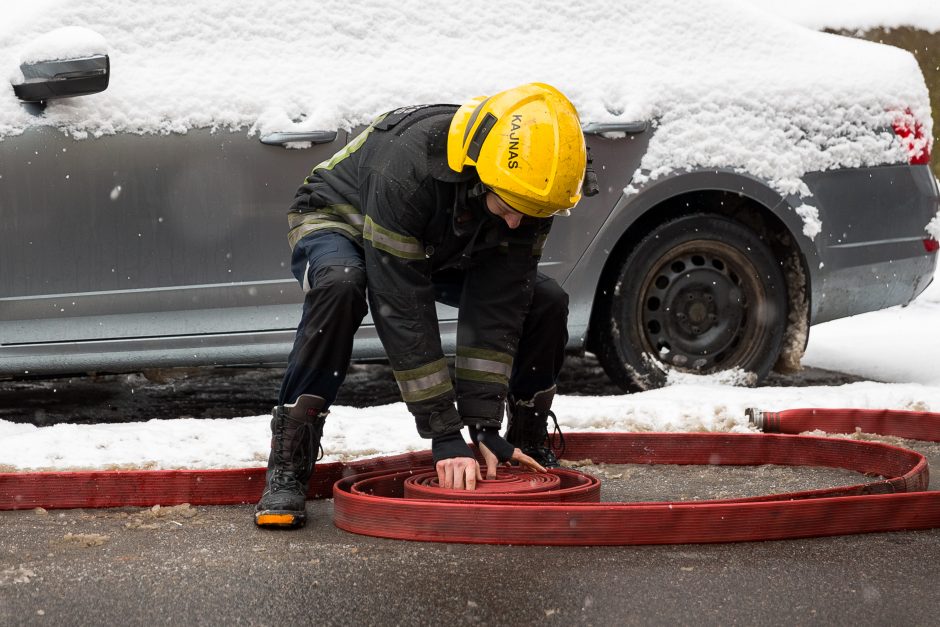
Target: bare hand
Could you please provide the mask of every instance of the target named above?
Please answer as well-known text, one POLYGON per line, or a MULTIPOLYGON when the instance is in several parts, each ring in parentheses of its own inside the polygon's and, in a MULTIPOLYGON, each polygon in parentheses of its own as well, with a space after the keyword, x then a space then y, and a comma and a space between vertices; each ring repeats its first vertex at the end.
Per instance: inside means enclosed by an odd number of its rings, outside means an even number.
POLYGON ((519 464, 537 472, 544 473, 548 471, 533 458, 525 454, 518 448, 516 448, 513 453, 512 460, 518 462, 519 464))
POLYGON ((491 480, 496 479, 497 475, 497 468, 499 464, 497 456, 493 453, 481 442, 479 442, 478 447, 484 459, 487 468, 486 479, 491 480))
MULTIPOLYGON (((487 468, 486 479, 496 479, 497 468, 499 464, 498 459, 485 445, 479 442, 478 446, 484 458, 487 468)), ((511 460, 519 463, 519 464, 537 472, 547 472, 547 470, 531 457, 523 453, 520 448, 515 448, 511 460)))
POLYGON ((439 461, 436 465, 436 469, 440 486, 446 489, 460 489, 475 490, 477 481, 482 480, 480 466, 475 459, 467 457, 457 457, 439 461))

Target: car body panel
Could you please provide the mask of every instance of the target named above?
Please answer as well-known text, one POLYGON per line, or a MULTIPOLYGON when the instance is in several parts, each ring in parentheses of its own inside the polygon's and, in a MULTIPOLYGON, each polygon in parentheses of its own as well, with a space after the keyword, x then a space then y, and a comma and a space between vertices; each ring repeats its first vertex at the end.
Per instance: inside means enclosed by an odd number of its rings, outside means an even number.
MULTIPOLYGON (((875 167, 837 170, 807 174, 803 179, 813 194, 806 202, 818 208, 823 230, 816 237, 815 245, 818 251, 818 263, 809 265, 813 277, 812 324, 908 303, 925 289, 932 278, 937 262, 937 254, 927 254, 924 244, 926 225, 938 212, 938 196, 935 180, 929 166, 886 165, 875 167)), ((797 205, 800 201, 790 200, 789 206, 797 205)))
MULTIPOLYGON (((156 338, 187 338, 198 349, 201 336, 290 330, 296 323, 298 297, 289 269, 285 208, 291 192, 317 159, 329 157, 347 139, 341 132, 335 142, 299 152, 265 145, 243 132, 192 131, 183 135, 117 135, 76 141, 55 128, 37 127, 19 136, 7 138, 0 145, 4 157, 0 165, 0 236, 5 244, 0 250, 0 372, 97 370, 120 366, 136 341, 142 350, 156 338)), ((177 358, 151 358, 154 363, 172 362, 177 358)), ((206 358, 199 350, 188 361, 206 358)))
POLYGON ((799 249, 808 277, 811 324, 908 303, 929 285, 937 264, 937 254, 928 254, 924 248, 925 224, 937 213, 939 200, 935 182, 928 166, 891 165, 808 173, 804 178, 814 195, 809 200, 818 210, 824 231, 812 239, 804 233, 804 221, 795 210, 805 202, 798 197, 781 195, 766 182, 749 175, 727 169, 678 172, 650 181, 636 193, 624 194, 582 257, 582 261, 563 284, 572 301, 569 323, 572 349, 582 346, 587 332, 593 300, 604 264, 625 232, 646 214, 672 198, 693 192, 718 191, 738 194, 761 204, 783 223, 799 249), (854 241, 841 233, 854 232, 854 241), (863 289, 878 285, 880 290, 863 289))
MULTIPOLYGON (((299 317, 302 292, 290 274, 285 214, 293 193, 311 167, 337 150, 349 134, 339 133, 335 141, 300 150, 265 145, 245 133, 196 130, 183 135, 120 135, 75 141, 56 129, 40 128, 4 141, 0 185, 0 237, 6 244, 0 250, 0 375, 131 370, 154 367, 230 364, 277 364, 285 362, 299 317)), ((637 131, 619 137, 588 135, 601 193, 583 200, 569 218, 557 218, 539 267, 562 284, 570 294, 569 349, 583 348, 601 273, 611 252, 629 228, 667 199, 693 191, 716 190, 745 195, 774 213, 796 241, 809 274, 813 322, 908 302, 927 285, 936 265, 936 255, 925 255, 922 230, 937 206, 936 186, 926 167, 901 165, 807 174, 806 179, 825 230, 813 240, 803 234, 803 222, 795 210, 802 200, 783 196, 764 181, 729 169, 678 172, 646 182, 635 194, 625 192, 654 131, 638 125, 637 131), (860 290, 853 286, 877 284, 883 276, 890 285, 886 290, 860 290), (892 207, 890 226, 884 225, 885 207, 892 207)), ((381 359, 385 353, 368 316, 356 337, 354 356, 358 359, 381 359)), ((444 351, 453 352, 456 310, 439 305, 444 351)))
POLYGON ((5 244, 0 250, 0 335, 3 343, 33 343, 284 329, 283 314, 295 308, 294 282, 290 276, 284 211, 291 192, 318 157, 327 158, 346 138, 306 151, 306 158, 283 148, 266 146, 243 133, 212 133, 207 130, 164 136, 119 135, 76 141, 51 128, 39 128, 4 141, 0 198, 0 234, 5 244))

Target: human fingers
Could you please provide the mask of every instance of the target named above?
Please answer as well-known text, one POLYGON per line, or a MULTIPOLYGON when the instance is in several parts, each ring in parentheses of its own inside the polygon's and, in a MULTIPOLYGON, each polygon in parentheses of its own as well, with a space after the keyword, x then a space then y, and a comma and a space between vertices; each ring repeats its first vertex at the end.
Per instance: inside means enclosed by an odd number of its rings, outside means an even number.
POLYGON ((465 460, 469 458, 458 458, 453 461, 455 461, 453 475, 453 483, 452 488, 456 490, 460 490, 464 489, 465 479, 465 471, 466 467, 464 459, 465 460))
POLYGON ((513 451, 512 459, 529 468, 538 472, 547 472, 547 470, 531 457, 525 454, 518 447, 513 451))
POLYGON ((445 468, 442 460, 436 463, 435 468, 437 473, 438 481, 438 485, 444 486, 445 482, 445 468))
POLYGON ((465 479, 466 490, 476 490, 477 478, 480 474, 479 464, 475 460, 471 460, 473 464, 467 464, 464 469, 465 473, 464 479, 465 479))
POLYGON ((446 459, 437 462, 436 466, 439 485, 443 488, 449 489, 453 487, 453 459, 446 459))
POLYGON ((495 479, 497 474, 498 458, 490 449, 480 442, 478 446, 484 459, 487 471, 486 476, 487 479, 495 479))

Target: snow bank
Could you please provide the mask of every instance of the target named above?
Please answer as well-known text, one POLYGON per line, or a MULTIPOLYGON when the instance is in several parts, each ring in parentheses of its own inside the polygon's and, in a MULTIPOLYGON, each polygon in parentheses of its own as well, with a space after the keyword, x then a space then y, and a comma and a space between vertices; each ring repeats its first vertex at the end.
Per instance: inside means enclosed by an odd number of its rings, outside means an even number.
POLYGON ((935 276, 933 283, 909 306, 892 308, 814 326, 810 333, 810 341, 803 359, 804 365, 851 373, 877 381, 903 383, 913 383, 940 389, 940 370, 936 365, 936 357, 940 352, 940 334, 937 330, 940 325, 940 276, 935 276))
POLYGON ((940 32, 940 4, 934 0, 855 0, 790 0, 783 2, 776 0, 748 0, 752 5, 813 29, 868 30, 876 28, 886 28, 911 27, 933 32, 940 32))
MULTIPOLYGON (((0 472, 13 470, 227 468, 265 466, 270 438, 270 416, 257 416, 224 420, 200 419, 154 420, 142 423, 87 425, 61 424, 43 427, 0 421, 0 472)), ((834 387, 784 388, 736 388, 707 381, 683 384, 632 395, 600 397, 558 396, 553 407, 564 431, 671 432, 751 432, 743 410, 750 406, 775 410, 802 407, 834 407, 891 408, 940 412, 940 387, 908 384, 859 383, 834 387)), ((403 402, 391 405, 363 409, 341 406, 332 406, 323 441, 326 454, 323 461, 343 461, 428 449, 428 442, 418 437, 413 420, 403 402)))
POLYGON ((653 3, 640 0, 585 5, 568 1, 482 0, 472 6, 444 1, 403 0, 399 2, 326 0, 313 5, 293 0, 260 3, 243 0, 168 0, 144 5, 116 0, 55 1, 15 28, 0 27, 0 75, 15 75, 15 62, 34 39, 62 26, 90 28, 107 39, 112 66, 111 86, 103 94, 51 103, 42 119, 29 115, 8 90, 0 98, 0 136, 20 133, 31 124, 56 124, 78 137, 116 133, 183 133, 194 127, 245 129, 253 133, 352 127, 391 107, 419 102, 455 102, 531 80, 553 83, 571 96, 585 122, 657 120, 656 134, 634 180, 636 185, 684 168, 733 168, 770 181, 782 193, 808 193, 800 178, 806 171, 904 161, 905 149, 889 129, 897 111, 909 110, 925 125, 926 137, 933 137, 926 88, 913 56, 898 49, 810 31, 735 0, 663 0, 653 3))

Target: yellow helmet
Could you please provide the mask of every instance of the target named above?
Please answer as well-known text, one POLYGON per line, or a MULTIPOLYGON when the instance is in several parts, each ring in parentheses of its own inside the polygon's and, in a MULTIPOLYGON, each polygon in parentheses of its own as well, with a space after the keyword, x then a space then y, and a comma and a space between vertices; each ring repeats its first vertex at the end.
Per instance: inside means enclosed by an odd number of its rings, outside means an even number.
POLYGON ((474 166, 481 181, 512 207, 527 215, 543 218, 558 214, 566 214, 580 199, 586 164, 586 147, 577 112, 571 102, 555 88, 543 83, 531 83, 500 92, 490 97, 479 97, 462 104, 450 124, 447 145, 448 166, 459 173, 467 166, 474 166))

